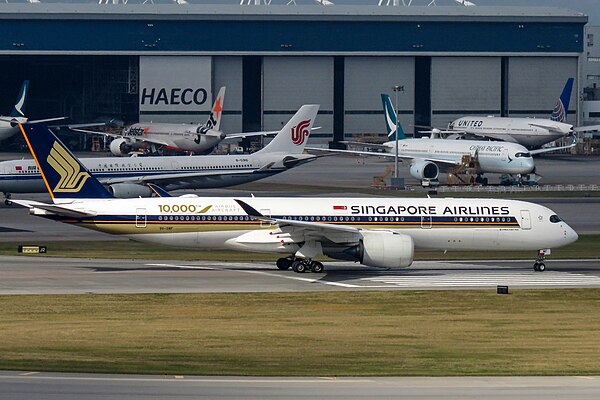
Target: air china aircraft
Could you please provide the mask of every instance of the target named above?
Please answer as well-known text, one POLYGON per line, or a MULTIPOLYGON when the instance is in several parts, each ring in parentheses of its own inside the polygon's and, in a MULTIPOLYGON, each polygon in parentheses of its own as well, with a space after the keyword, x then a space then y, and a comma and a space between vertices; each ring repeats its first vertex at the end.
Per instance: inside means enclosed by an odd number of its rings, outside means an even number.
MULTIPOLYGON (((502 142, 494 142, 482 140, 451 140, 436 138, 415 138, 407 139, 399 124, 398 137, 398 158, 409 160, 409 171, 411 176, 420 181, 424 185, 434 184, 438 182, 440 171, 440 164, 445 167, 457 166, 462 164, 464 155, 470 156, 477 161, 478 165, 477 171, 478 175, 477 181, 487 185, 487 179, 480 176, 487 173, 507 174, 525 176, 531 173, 535 173, 534 161, 531 155, 556 150, 544 149, 529 151, 524 147, 516 143, 502 142)), ((330 149, 325 151, 331 152, 380 156, 395 158, 396 134, 396 116, 388 95, 381 94, 389 141, 382 144, 377 144, 358 142, 344 142, 351 144, 373 148, 380 148, 383 152, 352 150, 338 150, 330 149)), ((307 148, 312 151, 319 151, 324 149, 312 148, 307 148)))
MULTIPOLYGON (((154 193, 145 183, 155 183, 168 190, 212 188, 230 186, 253 181, 271 176, 316 159, 314 155, 302 154, 318 111, 319 105, 303 105, 267 146, 255 153, 248 155, 210 155, 204 156, 130 157, 126 159, 118 157, 81 159, 82 164, 116 197, 146 197, 154 193)), ((0 190, 9 198, 11 193, 20 193, 45 192, 46 188, 34 159, 0 162, 0 190)), ((48 129, 40 127, 39 130, 48 129)))
POLYGON ((449 135, 453 134, 466 135, 518 143, 530 149, 536 149, 545 144, 567 136, 573 136, 575 132, 589 130, 589 127, 574 128, 571 124, 566 123, 566 121, 574 79, 569 77, 549 119, 502 117, 486 116, 488 117, 470 116, 462 117, 451 122, 446 131, 437 131, 444 135, 449 135))
POLYGON ((277 268, 303 271, 323 272, 323 264, 313 259, 325 254, 331 258, 359 262, 367 267, 404 268, 412 265, 415 249, 462 250, 538 250, 538 256, 533 268, 538 271, 545 270, 544 256, 548 248, 563 246, 578 240, 577 233, 548 208, 523 201, 484 199, 329 198, 216 198, 194 196, 114 199, 111 195, 50 131, 38 125, 22 125, 21 130, 43 175, 45 183, 53 200, 53 204, 24 200, 12 200, 17 204, 29 208, 30 214, 107 233, 125 236, 137 241, 198 249, 227 249, 254 252, 271 252, 282 255, 277 261, 277 268))
MULTIPOLYGON (((25 110, 25 106, 29 83, 26 79, 23 83, 12 111, 9 116, 0 116, 0 141, 4 140, 14 135, 19 132, 18 124, 28 122, 28 118, 24 114, 25 110)), ((38 123, 56 121, 66 119, 63 117, 59 117, 55 118, 52 118, 30 121, 32 123, 38 123)))
POLYGON ((116 134, 73 128, 72 130, 77 132, 107 136, 114 138, 110 145, 110 152, 116 156, 128 156, 131 152, 139 149, 148 144, 154 148, 162 146, 174 150, 191 152, 199 154, 208 154, 224 139, 236 139, 250 136, 269 135, 278 132, 256 132, 227 135, 220 131, 220 125, 225 91, 225 87, 221 87, 213 106, 207 122, 203 124, 150 123, 137 123, 125 128, 122 133, 116 134))

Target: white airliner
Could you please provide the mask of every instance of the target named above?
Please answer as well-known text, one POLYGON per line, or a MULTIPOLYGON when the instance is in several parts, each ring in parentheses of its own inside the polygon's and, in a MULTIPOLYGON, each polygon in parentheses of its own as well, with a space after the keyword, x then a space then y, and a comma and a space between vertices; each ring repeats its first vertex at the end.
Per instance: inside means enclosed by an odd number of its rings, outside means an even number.
POLYGON ((589 130, 589 127, 576 128, 572 125, 565 122, 568 111, 573 82, 573 78, 569 78, 566 83, 561 94, 549 119, 482 116, 464 116, 449 123, 448 130, 438 131, 443 135, 467 135, 471 137, 478 137, 517 143, 531 149, 536 149, 545 144, 567 136, 573 136, 575 132, 589 130))
MULTIPOLYGON (((248 155, 168 156, 170 157, 134 157, 86 158, 80 160, 108 189, 116 197, 128 197, 149 196, 153 193, 146 183, 155 183, 168 190, 212 188, 230 186, 253 181, 267 177, 316 159, 314 155, 302 154, 318 111, 319 105, 303 105, 267 146, 255 153, 248 155)), ((34 159, 0 162, 0 192, 8 193, 26 193, 47 191, 34 159)))
MULTIPOLYGON (((451 140, 435 138, 417 138, 407 139, 400 124, 399 126, 398 139, 398 158, 409 160, 410 164, 409 169, 410 175, 425 185, 437 182, 440 171, 440 164, 446 167, 462 165, 464 156, 471 156, 478 164, 478 181, 487 185, 487 178, 480 177, 485 173, 492 173, 518 175, 524 176, 535 172, 534 160, 531 155, 555 150, 545 149, 530 151, 521 145, 516 143, 487 141, 483 140, 451 140)), ((345 142, 351 144, 374 148, 379 148, 385 152, 351 150, 326 150, 330 152, 395 157, 396 135, 396 115, 388 95, 381 94, 389 141, 382 144, 377 144, 357 142, 345 142)), ((323 150, 316 148, 307 148, 313 151, 323 150)))
MULTIPOLYGON (((25 115, 25 105, 28 91, 29 81, 25 80, 23 83, 12 111, 9 116, 0 116, 0 141, 4 140, 14 135, 19 132, 18 124, 28 122, 28 119, 25 115)), ((63 117, 59 117, 55 118, 52 118, 30 121, 32 123, 38 123, 62 120, 66 118, 63 117)))
POLYGON ((577 240, 577 233, 548 208, 523 201, 487 199, 328 198, 260 198, 198 197, 194 196, 114 199, 111 195, 50 131, 38 125, 24 125, 21 129, 41 171, 54 204, 23 200, 13 200, 17 204, 28 207, 33 215, 113 234, 125 236, 137 241, 198 249, 225 249, 255 252, 272 252, 284 256, 277 260, 277 268, 303 271, 323 272, 323 265, 313 258, 322 255, 375 267, 398 268, 409 267, 413 261, 415 249, 452 250, 539 250, 534 270, 545 271, 544 256, 546 249, 567 245, 577 240))

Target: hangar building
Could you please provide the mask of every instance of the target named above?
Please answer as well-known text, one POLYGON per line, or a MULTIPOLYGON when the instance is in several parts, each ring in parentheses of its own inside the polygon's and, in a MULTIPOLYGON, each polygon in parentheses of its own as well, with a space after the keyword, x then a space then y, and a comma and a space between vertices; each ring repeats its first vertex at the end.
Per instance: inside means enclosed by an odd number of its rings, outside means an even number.
MULTIPOLYGON (((323 129, 313 134, 323 141, 340 141, 353 135, 385 132, 380 94, 386 92, 395 98, 391 88, 400 84, 404 90, 398 93, 401 122, 408 133, 416 126, 445 127, 449 121, 463 115, 531 116, 548 117, 567 78, 574 77, 578 88, 587 15, 558 8, 494 7, 262 6, 188 5, 5 4, 0 9, 0 80, 3 90, 0 113, 10 110, 23 79, 30 79, 30 101, 27 111, 31 119, 67 114, 74 122, 109 116, 121 118, 127 123, 143 120, 184 122, 203 121, 220 86, 227 86, 222 127, 227 133, 279 128, 304 103, 321 104, 318 123, 323 129)), ((568 120, 578 123, 579 95, 573 91, 568 120)))

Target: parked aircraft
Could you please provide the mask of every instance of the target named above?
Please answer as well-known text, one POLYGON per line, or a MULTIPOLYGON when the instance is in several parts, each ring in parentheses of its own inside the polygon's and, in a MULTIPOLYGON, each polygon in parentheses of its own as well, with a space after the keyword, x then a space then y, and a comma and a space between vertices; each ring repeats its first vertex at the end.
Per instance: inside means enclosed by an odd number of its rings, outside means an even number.
MULTIPOLYGON (((115 197, 128 197, 149 196, 153 193, 145 183, 156 183, 168 190, 210 188, 230 186, 253 181, 277 174, 294 167, 316 159, 315 155, 302 154, 318 111, 319 105, 304 105, 298 111, 279 132, 267 146, 255 153, 248 155, 211 155, 199 157, 181 156, 155 157, 130 157, 126 159, 118 157, 98 158, 85 158, 80 160, 115 197)), ((0 190, 6 194, 15 193, 46 192, 44 184, 34 159, 0 162, 0 190)))
MULTIPOLYGON (((261 198, 199 197, 195 196, 115 199, 51 132, 38 125, 21 125, 22 132, 42 173, 47 188, 53 200, 52 204, 19 199, 12 202, 28 208, 33 215, 113 234, 122 235, 141 242, 200 249, 227 249, 254 252, 272 252, 284 256, 277 260, 277 268, 303 271, 323 272, 323 264, 313 259, 323 254, 336 259, 354 261, 368 266, 391 268, 409 267, 413 261, 415 249, 458 250, 539 250, 534 267, 537 272, 545 270, 544 257, 545 249, 566 245, 577 240, 577 233, 548 208, 523 201, 486 199, 330 198, 261 198)), ((309 133, 308 122, 293 132, 295 139, 305 137, 309 133)))
MULTIPOLYGON (((29 83, 29 81, 25 80, 22 85, 16 102, 9 116, 0 116, 0 141, 4 140, 14 135, 19 132, 18 123, 25 123, 29 121, 25 114, 25 107, 29 83)), ((56 121, 66 119, 63 117, 58 117, 56 118, 42 119, 29 122, 38 123, 56 121)))
POLYGON ((567 136, 573 136, 577 130, 586 130, 585 126, 579 129, 566 122, 574 79, 569 77, 549 119, 527 118, 481 116, 464 116, 449 123, 448 130, 439 132, 443 135, 466 135, 470 137, 486 138, 517 143, 531 149, 536 149, 545 144, 567 136))
MULTIPOLYGON (((486 173, 493 173, 517 175, 523 176, 536 172, 532 155, 554 150, 545 149, 529 151, 520 144, 507 142, 494 142, 482 140, 451 140, 436 138, 417 138, 407 139, 400 124, 398 124, 398 158, 410 160, 409 172, 411 176, 420 181, 425 186, 438 183, 440 171, 440 164, 445 167, 460 166, 463 162, 465 156, 469 156, 476 166, 477 175, 477 181, 487 185, 488 179, 481 176, 486 173)), ((372 148, 379 148, 384 152, 353 150, 339 150, 329 149, 328 152, 395 157, 396 135, 396 115, 388 95, 381 94, 389 141, 382 144, 355 142, 344 142, 351 144, 372 148)), ((309 148, 314 151, 323 149, 309 148)))
POLYGON ((146 145, 153 147, 162 146, 172 149, 197 153, 208 153, 225 138, 225 134, 220 131, 220 125, 225 91, 225 87, 221 87, 216 98, 207 122, 203 124, 149 123, 137 123, 127 127, 120 133, 114 133, 77 129, 71 129, 78 132, 100 135, 114 138, 110 144, 110 152, 116 156, 128 156, 132 151, 137 150, 146 145))

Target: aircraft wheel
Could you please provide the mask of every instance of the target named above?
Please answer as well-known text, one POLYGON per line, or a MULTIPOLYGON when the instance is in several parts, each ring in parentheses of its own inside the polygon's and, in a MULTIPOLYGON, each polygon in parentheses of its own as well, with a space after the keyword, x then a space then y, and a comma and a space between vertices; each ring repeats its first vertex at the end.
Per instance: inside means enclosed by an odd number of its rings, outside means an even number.
POLYGON ((487 176, 486 178, 483 178, 482 180, 482 184, 483 186, 487 186, 489 181, 488 180, 487 176))
POLYGON ((290 259, 286 258, 279 258, 276 263, 277 268, 281 270, 287 270, 291 267, 292 263, 292 262, 290 259))
POLYGON ((324 267, 322 263, 316 261, 312 263, 311 268, 311 269, 313 273, 321 273, 324 271, 324 267))
POLYGON ((300 273, 304 273, 306 270, 306 266, 303 260, 297 260, 299 261, 294 261, 292 264, 292 270, 295 272, 300 273))
POLYGON ((546 268, 545 264, 543 263, 538 263, 538 267, 537 271, 542 272, 544 272, 546 268))

